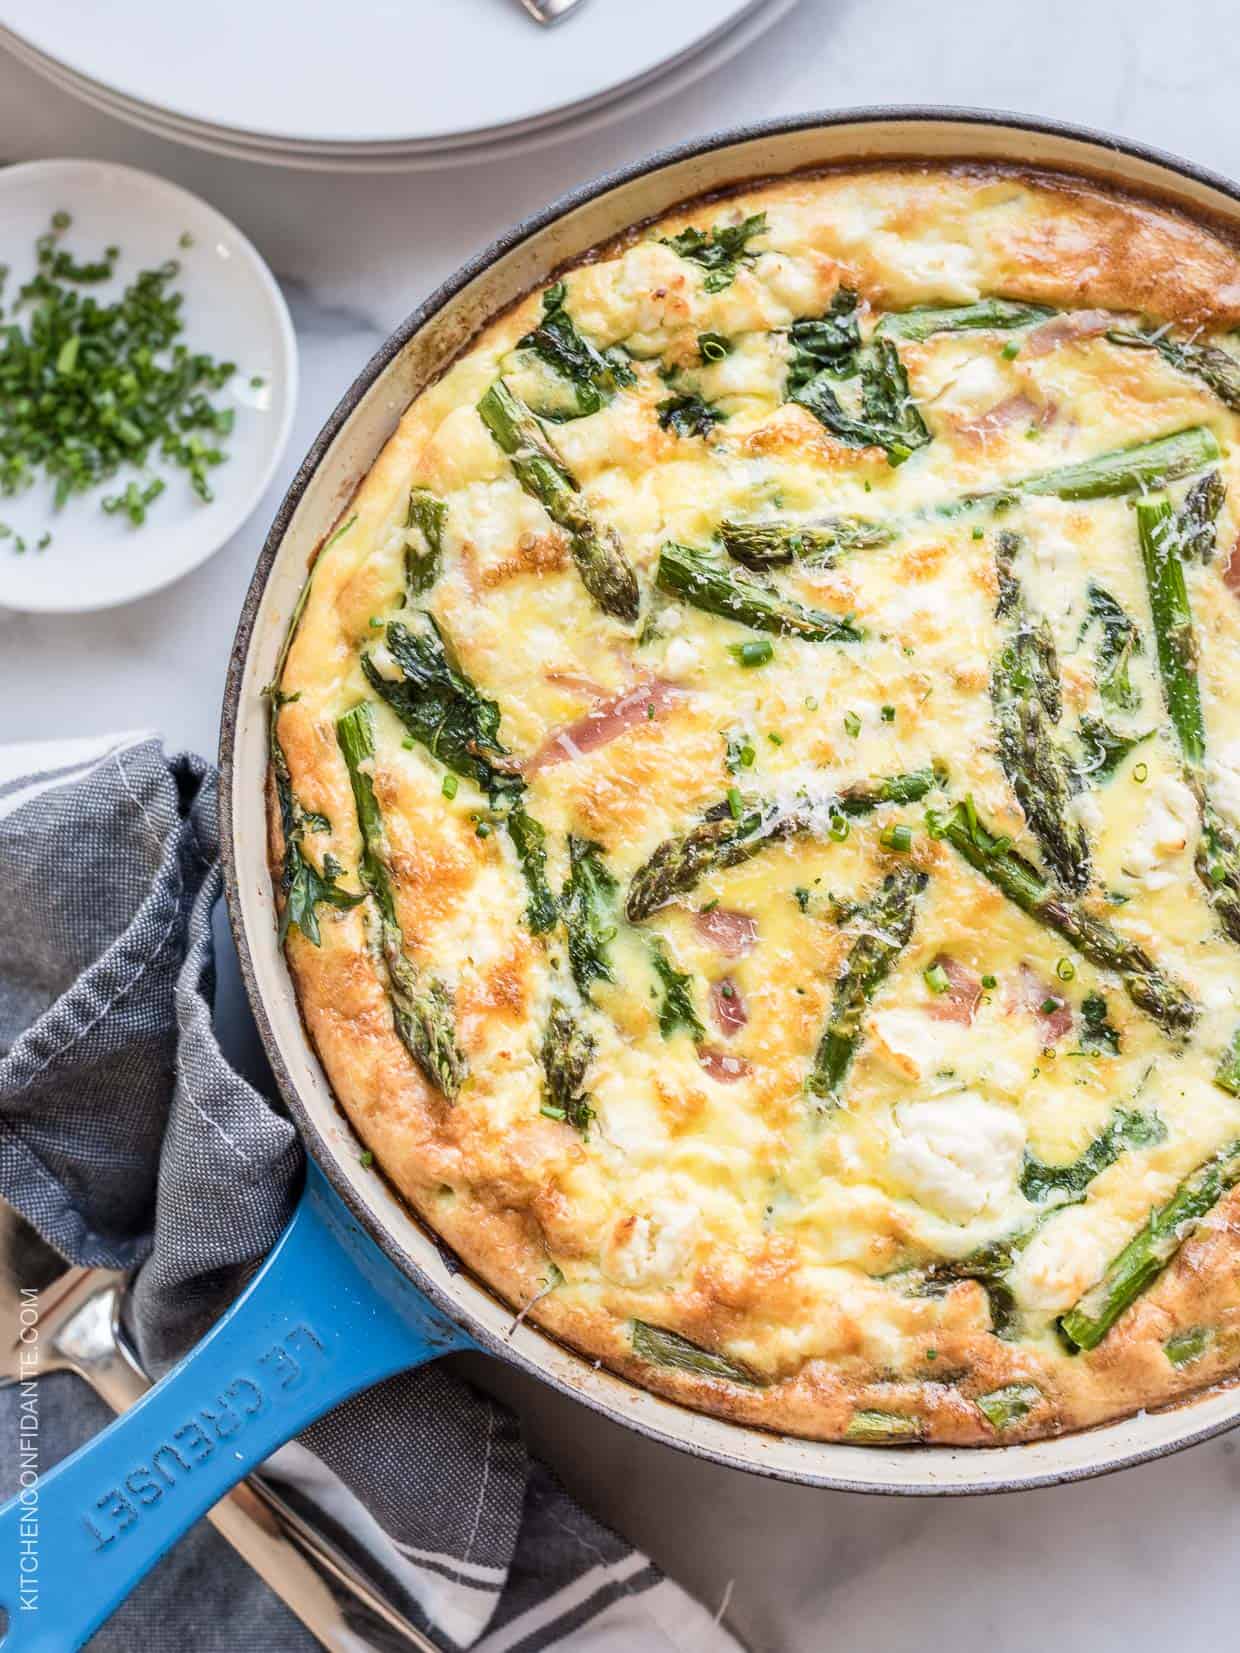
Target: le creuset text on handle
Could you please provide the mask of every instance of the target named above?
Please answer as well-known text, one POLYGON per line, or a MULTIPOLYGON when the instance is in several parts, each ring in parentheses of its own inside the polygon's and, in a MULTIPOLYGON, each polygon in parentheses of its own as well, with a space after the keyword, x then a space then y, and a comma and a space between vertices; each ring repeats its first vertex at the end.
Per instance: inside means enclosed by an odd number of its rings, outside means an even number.
POLYGON ((202 1342, 126 1413, 55 1469, 29 1483, 0 1512, 0 1607, 8 1615, 2 1653, 66 1653, 82 1644, 174 1542, 228 1490, 279 1447, 334 1405, 385 1377, 472 1344, 470 1338, 439 1313, 363 1234, 312 1162, 303 1196, 288 1227, 254 1279, 202 1342))

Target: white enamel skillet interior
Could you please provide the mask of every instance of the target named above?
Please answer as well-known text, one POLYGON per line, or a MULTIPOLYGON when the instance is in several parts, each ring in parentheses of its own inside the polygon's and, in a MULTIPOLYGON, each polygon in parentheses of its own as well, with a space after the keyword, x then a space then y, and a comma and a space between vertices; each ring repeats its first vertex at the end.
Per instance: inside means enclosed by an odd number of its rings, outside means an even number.
POLYGON ((878 1447, 806 1441, 720 1420, 673 1404, 598 1368, 526 1322, 513 1331, 513 1312, 467 1272, 454 1272, 434 1238, 375 1172, 360 1164, 361 1144, 338 1107, 307 1037, 276 936, 276 914, 266 858, 265 785, 268 725, 261 690, 271 679, 291 614, 314 555, 414 397, 436 378, 488 320, 592 247, 689 199, 798 170, 889 160, 986 161, 1077 173, 1210 219, 1240 237, 1240 190, 1230 182, 1168 156, 1084 130, 982 111, 876 108, 805 117, 720 134, 656 157, 575 192, 508 233, 438 290, 400 327, 349 388, 295 477, 262 552, 240 620, 227 682, 221 737, 223 843, 229 911, 245 982, 269 1059, 306 1145, 349 1208, 390 1259, 482 1346, 614 1419, 671 1446, 732 1467, 800 1483, 850 1491, 933 1495, 1014 1490, 1080 1479, 1151 1460, 1218 1434, 1240 1423, 1240 1386, 1209 1392, 1178 1407, 1046 1441, 989 1448, 878 1447))

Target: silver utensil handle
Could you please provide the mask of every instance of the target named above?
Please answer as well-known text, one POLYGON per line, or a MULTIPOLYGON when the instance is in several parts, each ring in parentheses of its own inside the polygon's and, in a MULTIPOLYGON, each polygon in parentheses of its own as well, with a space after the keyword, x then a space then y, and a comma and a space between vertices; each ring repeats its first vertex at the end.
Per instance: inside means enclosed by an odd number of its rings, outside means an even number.
MULTIPOLYGON (((240 1483, 208 1512, 207 1519, 330 1653, 365 1653, 373 1646, 379 1653, 380 1643, 368 1640, 364 1620, 368 1613, 383 1627, 382 1653, 401 1645, 419 1653, 440 1653, 435 1644, 388 1602, 336 1546, 295 1510, 270 1485, 255 1475, 240 1483)), ((123 1289, 112 1275, 99 1274, 93 1290, 86 1274, 75 1311, 57 1335, 58 1352, 115 1412, 126 1411, 152 1386, 128 1349, 118 1322, 123 1289)))
POLYGON ((561 21, 585 1, 583 0, 519 0, 526 10, 538 23, 549 26, 561 21))

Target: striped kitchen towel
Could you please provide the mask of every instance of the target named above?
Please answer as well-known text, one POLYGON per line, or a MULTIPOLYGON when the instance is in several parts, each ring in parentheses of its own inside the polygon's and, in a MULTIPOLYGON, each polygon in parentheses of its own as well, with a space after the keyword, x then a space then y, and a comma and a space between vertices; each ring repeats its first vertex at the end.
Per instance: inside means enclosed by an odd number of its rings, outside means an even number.
MULTIPOLYGON (((154 735, 136 734, 0 750, 0 1194, 65 1258, 82 1265, 135 1269, 131 1326, 147 1365, 159 1370, 201 1335, 287 1221, 301 1169, 301 1149, 291 1122, 225 1060, 214 1031, 212 917, 220 891, 215 773, 195 757, 166 758, 154 735)), ((583 1511, 526 1451, 512 1415, 437 1365, 396 1377, 339 1407, 271 1461, 268 1473, 369 1572, 394 1603, 444 1649, 499 1653, 736 1653, 738 1643, 646 1557, 583 1511)), ((311 1653, 316 1643, 209 1528, 200 1523, 91 1641, 96 1653, 311 1653)), ((101 1427, 100 1406, 76 1378, 45 1378, 44 1466, 101 1427)), ((0 1393, 0 1430, 16 1431, 16 1391, 0 1393)))

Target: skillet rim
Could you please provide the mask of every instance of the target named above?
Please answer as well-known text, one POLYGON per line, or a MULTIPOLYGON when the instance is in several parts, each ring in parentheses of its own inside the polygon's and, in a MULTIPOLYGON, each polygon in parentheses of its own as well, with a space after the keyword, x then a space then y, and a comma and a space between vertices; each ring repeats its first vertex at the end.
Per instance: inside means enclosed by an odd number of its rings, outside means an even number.
MULTIPOLYGON (((741 124, 663 149, 571 189, 504 232, 437 286, 395 329, 357 374, 321 428, 288 486, 259 554, 239 615, 225 680, 219 747, 220 850, 227 915, 246 996, 278 1088, 306 1148, 356 1223, 388 1260, 484 1352, 510 1363, 618 1424, 699 1459, 780 1481, 845 1492, 921 1497, 952 1497, 1022 1491, 1091 1479, 1170 1456, 1240 1426, 1240 1383, 1216 1386, 1155 1413, 1140 1412, 1065 1436, 1004 1447, 897 1448, 901 1456, 941 1451, 978 1463, 978 1475, 957 1483, 903 1485, 774 1464, 760 1453, 746 1457, 743 1442, 789 1440, 808 1449, 847 1444, 770 1435, 752 1426, 717 1417, 710 1420, 740 1438, 735 1455, 627 1415, 600 1393, 578 1388, 533 1361, 485 1326, 425 1271, 359 1197, 337 1162, 337 1153, 303 1101, 281 1053, 250 951, 242 902, 233 808, 235 757, 241 695, 258 614, 282 545, 301 501, 331 448, 386 369, 449 302, 500 260, 585 205, 638 180, 681 163, 758 140, 840 127, 954 125, 964 128, 996 128, 1059 139, 1099 150, 1099 177, 1105 179, 1105 155, 1123 156, 1203 186, 1240 204, 1240 184, 1165 150, 1086 126, 1008 111, 945 105, 864 105, 741 124), (1231 1392, 1231 1413, 1169 1439, 1136 1446, 1094 1461, 1031 1474, 984 1474, 985 1464, 1064 1438, 1086 1439, 1111 1431, 1140 1430, 1146 1418, 1182 1412, 1231 1392)), ((594 1364, 536 1327, 536 1335, 588 1368, 594 1364)), ((1154 189, 1136 190, 1129 180, 1110 179, 1112 189, 1157 198, 1154 189)), ((750 181, 740 174, 706 193, 716 195, 750 181)), ((859 1447, 859 1467, 887 1448, 859 1447)), ((650 1394, 616 1374, 608 1374, 617 1385, 650 1394)), ((410 1219, 435 1241, 425 1222, 407 1207, 410 1219)), ((1063 171, 1087 178, 1087 170, 1064 163, 1063 171)), ((663 1401, 672 1410, 701 1415, 677 1402, 663 1401)), ((917 159, 917 145, 911 142, 906 159, 917 159)), ((959 162, 978 159, 962 151, 959 162)))

